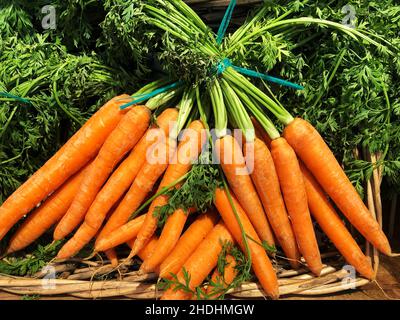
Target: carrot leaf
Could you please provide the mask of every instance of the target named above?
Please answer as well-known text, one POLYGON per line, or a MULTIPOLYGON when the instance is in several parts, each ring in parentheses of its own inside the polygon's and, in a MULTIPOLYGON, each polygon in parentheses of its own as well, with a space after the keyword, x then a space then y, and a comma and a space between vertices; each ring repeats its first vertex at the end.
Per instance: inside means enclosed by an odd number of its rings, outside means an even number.
POLYGON ((158 218, 158 226, 161 228, 165 223, 168 217, 177 209, 183 209, 187 213, 189 208, 195 208, 196 211, 204 213, 211 207, 213 202, 216 188, 221 184, 220 172, 217 165, 211 164, 210 156, 212 155, 207 152, 202 152, 197 162, 193 166, 188 175, 185 181, 180 188, 175 187, 169 190, 165 193, 169 198, 168 202, 166 205, 155 208, 153 215, 158 218))
POLYGON ((0 260, 0 273, 11 275, 19 276, 32 275, 39 271, 51 260, 55 257, 63 242, 64 241, 60 240, 49 244, 45 246, 38 245, 37 249, 30 254, 22 257, 7 257, 0 260))
POLYGON ((182 269, 184 283, 180 282, 178 279, 177 275, 172 273, 170 274, 172 278, 173 279, 162 278, 157 284, 158 289, 165 290, 172 288, 174 292, 175 291, 181 290, 187 293, 189 293, 193 294, 194 292, 190 287, 190 282, 191 276, 185 268, 182 269))

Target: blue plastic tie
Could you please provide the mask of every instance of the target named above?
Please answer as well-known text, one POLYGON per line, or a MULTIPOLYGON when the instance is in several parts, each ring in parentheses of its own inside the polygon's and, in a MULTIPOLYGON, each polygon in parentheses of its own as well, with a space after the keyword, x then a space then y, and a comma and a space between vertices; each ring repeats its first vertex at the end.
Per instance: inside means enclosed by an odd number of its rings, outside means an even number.
POLYGON ((10 93, 1 91, 0 94, 2 96, 4 96, 8 98, 14 99, 16 100, 27 104, 31 104, 31 103, 28 99, 24 98, 11 94, 10 93))
POLYGON ((220 25, 218 31, 216 40, 218 44, 221 44, 224 37, 229 24, 231 20, 233 11, 236 5, 236 0, 231 0, 228 6, 220 25))
MULTIPOLYGON (((297 90, 301 90, 305 88, 304 87, 286 80, 267 75, 256 71, 240 67, 233 65, 228 58, 224 58, 219 62, 217 66, 216 71, 218 75, 222 74, 227 67, 231 67, 238 72, 244 75, 252 77, 259 78, 275 83, 279 85, 290 87, 297 90)), ((231 0, 229 4, 219 27, 216 40, 218 44, 221 44, 226 32, 228 26, 232 17, 232 14, 236 4, 236 0, 231 0)))
POLYGON ((259 78, 275 83, 279 85, 290 87, 297 90, 301 90, 305 88, 304 87, 298 84, 285 80, 265 74, 252 70, 240 67, 233 65, 229 59, 227 58, 223 58, 217 66, 217 74, 222 74, 226 68, 231 67, 238 72, 244 75, 246 75, 252 77, 259 78))
POLYGON ((183 81, 178 81, 173 83, 157 89, 148 93, 135 95, 131 97, 134 99, 134 100, 121 106, 120 105, 120 109, 124 109, 128 107, 147 100, 159 94, 167 91, 174 88, 178 87, 183 84, 183 81))

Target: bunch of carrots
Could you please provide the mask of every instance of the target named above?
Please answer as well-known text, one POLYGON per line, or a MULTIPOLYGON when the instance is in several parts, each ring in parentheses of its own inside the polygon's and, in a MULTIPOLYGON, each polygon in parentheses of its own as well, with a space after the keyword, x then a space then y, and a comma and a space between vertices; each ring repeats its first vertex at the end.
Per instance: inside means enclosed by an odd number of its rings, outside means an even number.
MULTIPOLYGON (((104 252, 115 267, 137 256, 143 261, 139 271, 143 273, 156 272, 166 284, 162 299, 192 299, 198 297, 197 291, 210 298, 219 298, 243 277, 243 259, 252 270, 267 295, 275 299, 280 296, 276 271, 271 262, 271 248, 279 246, 294 269, 304 264, 318 277, 323 266, 313 224, 313 218, 347 261, 364 277, 372 280, 375 275, 371 264, 349 232, 335 209, 333 203, 357 230, 382 253, 391 255, 391 248, 379 225, 373 218, 330 150, 314 127, 303 119, 289 117, 282 137, 255 100, 235 83, 222 79, 222 86, 231 96, 211 99, 216 120, 224 113, 221 104, 225 106, 241 130, 241 138, 228 133, 227 123, 220 127, 215 120, 217 135, 211 134, 199 87, 186 89, 177 108, 151 108, 148 104, 127 106, 134 100, 129 94, 115 97, 98 110, 86 123, 60 150, 5 201, 0 208, 0 240, 21 219, 27 216, 8 242, 7 255, 27 247, 54 226, 54 240, 67 239, 56 259, 67 259, 75 255, 93 240, 94 253, 104 252), (202 207, 194 200, 181 205, 170 206, 172 202, 193 176, 194 166, 213 166, 197 162, 211 145, 219 166, 219 181, 205 191, 211 193, 207 205, 202 207), (115 248, 126 243, 131 247, 129 256, 119 262, 115 248), (255 117, 250 117, 244 110, 250 110, 255 117), (239 260, 237 250, 244 256, 239 260)), ((249 81, 240 76, 242 83, 249 81)))
MULTIPOLYGON (((147 84, 132 96, 124 95, 113 98, 94 114, 86 123, 60 150, 5 201, 0 208, 0 241, 21 218, 23 222, 10 239, 6 255, 27 247, 50 229, 54 230, 54 240, 66 240, 56 259, 69 259, 86 246, 92 246, 94 253, 104 252, 116 268, 137 256, 142 260, 140 273, 156 272, 164 284, 162 299, 222 298, 228 290, 249 279, 250 273, 257 278, 267 296, 277 300, 279 296, 277 273, 271 260, 274 256, 274 248, 279 247, 294 270, 304 265, 316 276, 320 275, 323 266, 313 224, 313 218, 345 259, 365 278, 374 279, 375 274, 370 261, 364 254, 342 220, 340 213, 379 251, 390 256, 392 252, 386 236, 363 202, 330 149, 313 126, 303 119, 294 117, 282 106, 269 89, 268 95, 230 64, 218 62, 217 73, 204 82, 174 81, 163 79, 147 84), (126 244, 131 248, 128 257, 118 257, 116 247, 126 244), (284 127, 282 135, 267 115, 268 110, 284 127), (231 128, 239 129, 240 135, 230 133, 231 128), (200 162, 211 157, 215 162, 200 162)), ((182 1, 157 1, 157 9, 147 4, 142 8, 156 27, 185 42, 196 39, 195 49, 210 57, 210 61, 217 61, 236 47, 221 48, 200 18, 182 1)), ((331 22, 317 21, 366 40, 370 38, 354 30, 331 22)), ((232 37, 248 41, 257 41, 247 37, 248 25, 237 31, 232 37)))

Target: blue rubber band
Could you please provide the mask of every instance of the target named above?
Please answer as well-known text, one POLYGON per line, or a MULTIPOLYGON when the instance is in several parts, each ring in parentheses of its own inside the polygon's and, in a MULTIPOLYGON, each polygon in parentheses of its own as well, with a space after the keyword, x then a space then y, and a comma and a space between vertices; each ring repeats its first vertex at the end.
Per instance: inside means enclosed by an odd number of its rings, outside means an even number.
POLYGON ((305 88, 304 87, 298 84, 285 80, 265 74, 252 70, 240 67, 233 65, 229 59, 225 58, 219 62, 217 66, 217 73, 218 75, 222 74, 225 70, 226 68, 231 67, 238 72, 244 75, 246 75, 252 77, 259 78, 275 83, 279 85, 290 87, 297 90, 301 90, 305 88))
POLYGON ((29 99, 24 98, 11 94, 7 92, 0 91, 0 95, 8 98, 14 99, 21 102, 28 104, 31 104, 31 101, 27 100, 29 99))
POLYGON ((231 20, 233 11, 236 5, 236 0, 231 0, 228 6, 220 25, 217 34, 217 38, 216 40, 218 44, 221 44, 224 37, 229 24, 231 20))
POLYGON ((121 110, 136 104, 147 100, 159 94, 167 91, 174 88, 178 87, 183 84, 183 81, 178 81, 163 87, 157 89, 151 92, 143 94, 139 94, 131 97, 134 99, 132 101, 121 106, 120 107, 121 110))

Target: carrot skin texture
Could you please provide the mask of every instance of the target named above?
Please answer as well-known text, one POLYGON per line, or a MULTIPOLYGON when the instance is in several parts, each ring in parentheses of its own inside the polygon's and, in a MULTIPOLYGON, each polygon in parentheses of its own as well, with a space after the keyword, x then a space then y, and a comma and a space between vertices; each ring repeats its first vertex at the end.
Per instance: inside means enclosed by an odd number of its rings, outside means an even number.
MULTIPOLYGON (((117 253, 115 249, 113 248, 105 251, 104 252, 110 263, 113 267, 117 267, 119 263, 119 261, 117 253)), ((113 209, 117 207, 121 200, 120 198, 113 206, 106 216, 106 219, 108 219, 113 209)), ((100 229, 96 234, 95 239, 96 237, 96 240, 100 233, 100 229)))
POLYGON ((174 247, 178 241, 187 219, 189 212, 186 212, 182 209, 178 209, 170 216, 169 216, 162 230, 157 246, 153 255, 144 260, 140 268, 140 272, 147 273, 152 272, 168 255, 174 247))
POLYGON ((272 156, 268 148, 264 142, 257 138, 254 141, 253 153, 254 151, 254 168, 251 176, 259 196, 262 202, 269 221, 276 237, 291 265, 295 269, 299 267, 300 254, 292 227, 290 222, 281 191, 278 177, 272 156))
POLYGON ((117 267, 119 262, 117 253, 116 253, 115 249, 110 249, 105 251, 105 254, 110 261, 110 263, 113 267, 117 267))
POLYGON ((225 175, 231 187, 243 209, 244 209, 260 238, 268 243, 268 245, 275 245, 273 234, 260 200, 247 169, 245 160, 240 146, 234 137, 228 135, 217 140, 215 144, 215 149, 225 175))
MULTIPOLYGON (((197 159, 206 140, 204 126, 201 121, 195 120, 189 125, 188 130, 180 142, 171 163, 169 165, 160 183, 158 190, 160 190, 182 177, 191 169, 193 161, 197 159)), ((143 248, 146 243, 154 233, 157 227, 157 218, 153 215, 156 208, 168 204, 168 197, 165 195, 159 195, 151 204, 144 224, 138 235, 131 252, 131 256, 134 256, 137 252, 143 248)))
MULTIPOLYGON (((233 203, 244 230, 246 234, 256 241, 256 243, 248 238, 247 242, 249 247, 252 261, 252 268, 266 294, 276 300, 279 296, 279 289, 277 277, 270 260, 262 246, 260 245, 261 241, 249 219, 237 200, 232 196, 233 203)), ((227 227, 237 242, 245 253, 247 254, 245 244, 240 226, 237 220, 225 190, 219 188, 216 190, 214 203, 227 227)))
MULTIPOLYGON (((165 170, 168 162, 169 154, 175 150, 174 146, 170 147, 167 141, 162 141, 149 148, 145 162, 137 175, 132 185, 119 204, 107 222, 101 233, 97 239, 98 242, 102 237, 101 235, 112 233, 118 226, 122 225, 128 220, 130 215, 137 209, 152 189, 154 185, 165 170)), ((69 257, 77 252, 85 245, 89 242, 101 226, 98 222, 95 215, 93 213, 90 217, 86 217, 84 221, 75 234, 61 249, 58 255, 64 259, 69 257)))
POLYGON ((170 279, 172 274, 178 273, 180 269, 191 254, 217 223, 219 218, 215 211, 210 209, 207 213, 201 214, 188 228, 179 239, 176 245, 170 253, 160 265, 159 270, 159 277, 170 279))
POLYGON ((85 123, 83 127, 74 134, 61 149, 38 170, 5 201, 0 208, 0 241, 13 225, 52 192, 62 185, 65 181, 85 165, 97 153, 108 136, 117 125, 127 110, 121 111, 118 107, 133 99, 129 96, 124 94, 113 98, 101 108, 85 123))
POLYGON ((325 195, 321 187, 312 175, 304 165, 300 162, 300 167, 303 174, 310 211, 322 229, 345 259, 349 263, 363 276, 371 280, 374 279, 374 271, 368 258, 364 254, 352 236, 338 216, 335 210, 325 195))
MULTIPOLYGON (((156 143, 165 137, 169 135, 169 127, 171 122, 176 121, 178 114, 177 108, 168 108, 161 113, 157 118, 156 124, 147 130, 144 135, 133 149, 129 155, 118 167, 110 177, 107 182, 96 197, 96 198, 85 217, 85 222, 94 228, 99 228, 103 222, 106 213, 129 188, 137 176, 146 159, 143 155, 146 154, 147 150, 156 143)), ((121 222, 112 227, 114 219, 106 223, 98 237, 100 238, 111 230, 120 226, 121 222)))
POLYGON ((149 124, 150 120, 150 110, 143 106, 134 106, 122 119, 116 128, 110 133, 99 152, 86 176, 84 178, 81 184, 80 189, 73 201, 69 209, 56 228, 54 232, 54 239, 58 240, 63 238, 73 231, 82 221, 100 189, 111 173, 114 168, 127 152, 129 152, 143 135, 149 124))
POLYGON ((313 175, 337 206, 350 222, 373 246, 386 255, 390 255, 392 251, 388 240, 378 223, 372 216, 338 162, 332 152, 316 129, 308 122, 300 118, 295 118, 284 130, 284 136, 313 175))
POLYGON ((95 247, 95 252, 105 251, 114 248, 119 245, 124 243, 137 236, 137 235, 145 220, 146 215, 144 214, 130 221, 98 241, 96 242, 95 247))
MULTIPOLYGON (((144 248, 138 252, 138 254, 139 258, 143 261, 149 258, 154 252, 156 248, 156 246, 159 240, 157 236, 153 235, 144 248)), ((128 243, 133 244, 133 241, 129 241, 128 243)), ((157 274, 157 270, 153 270, 156 272, 157 274)))
POLYGON ((118 206, 111 215, 100 234, 97 241, 98 241, 120 227, 127 222, 130 216, 142 203, 145 198, 151 191, 158 180, 165 171, 168 165, 171 154, 175 151, 176 147, 175 142, 169 139, 166 141, 161 141, 152 148, 147 150, 147 159, 150 161, 145 161, 128 191, 118 206))
POLYGON ((284 138, 281 137, 272 141, 271 146, 271 152, 275 165, 286 206, 289 215, 291 219, 293 230, 300 250, 310 269, 314 274, 319 275, 322 269, 322 263, 316 237, 311 218, 308 206, 307 197, 302 174, 299 165, 296 155, 294 151, 284 138))
POLYGON ((12 237, 8 245, 7 254, 18 251, 26 247, 35 241, 63 216, 67 211, 79 188, 80 184, 90 165, 88 164, 68 180, 47 199, 33 212, 28 217, 15 233, 12 237))
MULTIPOLYGON (((226 227, 223 222, 219 222, 195 250, 187 260, 177 275, 178 282, 185 283, 183 271, 185 269, 190 276, 189 287, 192 290, 201 285, 202 282, 217 264, 219 255, 222 250, 223 243, 228 242, 232 242, 234 241, 232 236, 226 227)), ((160 300, 184 300, 192 298, 192 294, 181 290, 176 290, 172 287, 165 291, 160 300)))

